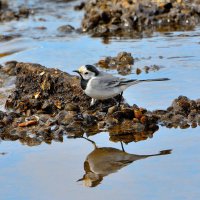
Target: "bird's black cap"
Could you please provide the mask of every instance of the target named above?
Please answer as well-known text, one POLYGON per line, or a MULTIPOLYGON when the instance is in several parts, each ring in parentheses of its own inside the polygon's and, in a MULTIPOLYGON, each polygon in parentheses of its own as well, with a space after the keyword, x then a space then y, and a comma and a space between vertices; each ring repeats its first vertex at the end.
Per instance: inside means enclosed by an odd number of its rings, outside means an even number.
POLYGON ((99 72, 96 68, 95 66, 91 65, 85 65, 86 68, 90 71, 96 74, 95 75, 96 77, 99 73, 99 72))

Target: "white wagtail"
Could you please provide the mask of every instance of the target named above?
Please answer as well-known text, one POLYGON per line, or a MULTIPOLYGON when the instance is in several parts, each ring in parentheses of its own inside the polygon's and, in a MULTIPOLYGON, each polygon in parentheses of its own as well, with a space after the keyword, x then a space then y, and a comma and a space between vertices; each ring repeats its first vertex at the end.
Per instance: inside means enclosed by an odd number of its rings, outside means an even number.
POLYGON ((91 105, 91 106, 94 105, 96 100, 105 100, 116 96, 120 94, 120 98, 118 106, 120 106, 121 99, 123 94, 123 91, 129 87, 129 86, 137 84, 141 82, 159 81, 163 81, 170 80, 167 78, 149 79, 143 80, 131 79, 129 80, 127 79, 114 76, 105 72, 100 71, 96 69, 97 68, 92 65, 83 65, 85 66, 81 66, 78 70, 72 71, 79 74, 81 78, 81 88, 84 90, 85 94, 92 98, 91 105))

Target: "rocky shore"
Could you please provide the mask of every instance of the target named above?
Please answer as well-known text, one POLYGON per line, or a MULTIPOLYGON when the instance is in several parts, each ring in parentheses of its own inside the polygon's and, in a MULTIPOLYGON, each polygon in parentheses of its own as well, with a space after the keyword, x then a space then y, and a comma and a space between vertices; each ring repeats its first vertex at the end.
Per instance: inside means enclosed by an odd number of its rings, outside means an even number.
POLYGON ((58 141, 62 141, 64 136, 71 137, 80 137, 84 134, 90 136, 105 131, 109 132, 110 138, 113 142, 121 141, 128 143, 134 141, 144 140, 152 137, 154 133, 158 130, 160 125, 170 128, 174 127, 187 128, 191 127, 194 128, 200 124, 200 100, 191 100, 185 96, 180 96, 172 102, 171 106, 165 110, 161 110, 149 111, 145 108, 141 108, 136 105, 131 106, 123 102, 120 108, 115 105, 118 97, 97 103, 94 107, 89 107, 90 98, 85 95, 80 87, 79 78, 56 69, 50 69, 38 64, 23 63, 12 61, 7 63, 0 69, 1 73, 5 73, 11 76, 16 76, 16 87, 7 100, 5 105, 7 112, 0 111, 0 138, 3 140, 19 140, 23 143, 31 146, 41 144, 42 142, 51 143, 52 140, 58 141))
POLYGON ((76 10, 84 9, 85 14, 82 23, 82 30, 94 36, 98 36, 102 37, 111 36, 136 37, 140 37, 147 36, 151 35, 154 31, 164 31, 185 30, 189 30, 195 27, 200 21, 200 0, 194 0, 190 1, 182 0, 126 0, 88 0, 85 4, 81 4, 75 7, 76 10))

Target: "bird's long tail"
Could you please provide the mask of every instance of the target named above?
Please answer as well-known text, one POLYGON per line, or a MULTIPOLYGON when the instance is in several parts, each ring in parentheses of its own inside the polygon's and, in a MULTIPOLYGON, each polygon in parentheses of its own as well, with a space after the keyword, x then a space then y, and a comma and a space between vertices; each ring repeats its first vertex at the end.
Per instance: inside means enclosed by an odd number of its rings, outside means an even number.
POLYGON ((168 78, 159 78, 155 79, 151 79, 141 80, 137 80, 140 82, 146 82, 159 81, 166 81, 171 79, 168 78))
POLYGON ((172 150, 173 149, 168 149, 166 150, 160 151, 159 153, 155 154, 145 155, 141 155, 129 154, 129 160, 132 161, 133 161, 146 158, 151 157, 164 155, 168 155, 171 154, 172 150))
POLYGON ((151 79, 141 80, 134 79, 123 81, 119 84, 122 85, 130 85, 128 86, 137 84, 141 82, 146 82, 161 81, 167 81, 171 79, 168 78, 159 78, 155 79, 151 79))

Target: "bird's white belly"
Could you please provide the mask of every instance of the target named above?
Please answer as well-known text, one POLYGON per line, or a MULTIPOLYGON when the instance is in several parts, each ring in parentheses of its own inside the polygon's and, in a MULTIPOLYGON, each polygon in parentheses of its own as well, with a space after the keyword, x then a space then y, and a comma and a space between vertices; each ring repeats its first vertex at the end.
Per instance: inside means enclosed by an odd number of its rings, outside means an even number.
POLYGON ((103 90, 96 90, 96 89, 94 90, 93 88, 87 87, 85 91, 85 94, 91 97, 92 98, 99 100, 103 100, 111 98, 116 96, 122 92, 123 90, 120 88, 115 88, 103 90))

